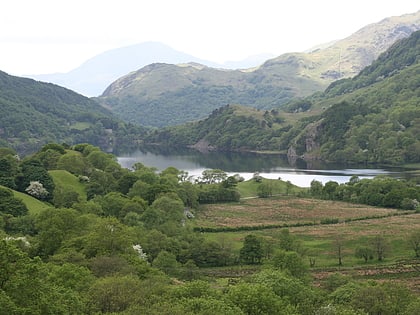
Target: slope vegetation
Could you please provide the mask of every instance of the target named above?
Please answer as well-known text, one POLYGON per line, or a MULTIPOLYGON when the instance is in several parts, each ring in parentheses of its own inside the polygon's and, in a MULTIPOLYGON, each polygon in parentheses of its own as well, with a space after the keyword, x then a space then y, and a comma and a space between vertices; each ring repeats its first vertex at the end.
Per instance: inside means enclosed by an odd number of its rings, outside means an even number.
POLYGON ((215 111, 206 119, 189 125, 169 128, 151 135, 148 141, 176 145, 192 145, 198 147, 204 144, 209 148, 225 150, 264 150, 287 151, 290 157, 304 157, 308 159, 320 159, 344 162, 363 162, 397 164, 420 161, 420 107, 419 81, 420 61, 417 54, 420 49, 420 31, 416 31, 408 38, 400 41, 395 44, 372 64, 352 79, 343 79, 330 85, 323 94, 319 93, 305 99, 294 101, 286 105, 283 110, 260 111, 245 107, 229 105, 215 111))
POLYGON ((12 76, 0 71, 0 145, 13 147, 21 153, 34 151, 42 145, 48 142, 65 142, 71 144, 77 142, 88 142, 99 145, 107 146, 119 132, 127 132, 122 129, 128 128, 114 117, 112 113, 100 106, 97 102, 64 88, 51 84, 39 82, 29 79, 12 76))
POLYGON ((419 92, 420 86, 419 76, 420 70, 420 61, 418 54, 420 47, 420 32, 416 31, 408 38, 397 43, 375 61, 371 66, 366 68, 357 76, 352 79, 342 80, 332 84, 325 92, 322 98, 315 102, 314 109, 326 108, 322 114, 307 125, 295 140, 293 147, 299 155, 304 154, 331 160, 342 161, 367 162, 397 164, 404 162, 418 162, 420 155, 420 96, 419 92))

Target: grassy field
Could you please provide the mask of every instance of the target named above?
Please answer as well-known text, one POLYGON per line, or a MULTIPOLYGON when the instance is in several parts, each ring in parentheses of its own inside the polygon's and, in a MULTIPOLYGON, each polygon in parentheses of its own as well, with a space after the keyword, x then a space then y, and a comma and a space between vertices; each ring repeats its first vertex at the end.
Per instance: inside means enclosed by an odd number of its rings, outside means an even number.
POLYGON ((31 196, 20 192, 14 191, 13 192, 15 197, 22 200, 25 204, 31 214, 37 214, 43 210, 51 206, 31 196))
POLYGON ((53 171, 49 171, 49 173, 53 178, 55 185, 62 188, 66 191, 74 191, 78 193, 82 201, 87 199, 86 191, 84 186, 75 175, 72 174, 67 171, 63 170, 51 170, 53 171))
POLYGON ((86 122, 78 122, 70 126, 71 129, 75 129, 81 131, 88 129, 93 124, 86 122))
POLYGON ((338 222, 343 222, 350 219, 359 219, 369 217, 381 217, 398 213, 398 210, 383 208, 379 208, 363 205, 340 202, 284 196, 278 196, 271 198, 263 198, 243 199, 237 203, 203 205, 196 215, 195 225, 201 227, 231 227, 248 226, 294 224, 301 223, 312 223, 317 224, 331 220, 338 220, 338 222))
MULTIPOLYGON (((196 214, 195 226, 220 227, 232 227, 286 224, 305 222, 313 222, 318 224, 308 226, 288 227, 289 232, 297 241, 309 264, 309 258, 315 259, 315 266, 311 270, 315 280, 320 281, 330 274, 339 271, 355 277, 371 279, 402 279, 415 289, 420 282, 420 261, 415 259, 414 251, 407 240, 414 231, 420 230, 420 213, 405 213, 399 210, 373 207, 362 205, 330 201, 283 196, 269 199, 245 199, 238 203, 211 205, 203 206, 196 214), (358 246, 369 246, 373 239, 378 236, 384 239, 387 248, 384 260, 380 262, 375 258, 365 263, 363 259, 355 257, 355 251, 358 246), (338 267, 337 242, 341 244, 343 265, 338 267), (322 224, 321 221, 329 218, 337 218, 339 223, 335 224, 322 224)), ((203 233, 207 239, 216 241, 229 247, 238 255, 246 235, 253 234, 259 236, 279 248, 280 239, 283 228, 268 228, 251 230, 211 232, 203 233)), ((231 274, 236 273, 230 269, 231 274)))
POLYGON ((262 183, 269 185, 272 191, 272 195, 276 195, 285 194, 283 195, 291 194, 295 194, 306 191, 307 189, 296 186, 281 180, 276 180, 263 178, 260 183, 254 180, 250 180, 242 182, 238 184, 237 188, 241 196, 241 198, 245 198, 254 197, 258 196, 258 188, 262 183))

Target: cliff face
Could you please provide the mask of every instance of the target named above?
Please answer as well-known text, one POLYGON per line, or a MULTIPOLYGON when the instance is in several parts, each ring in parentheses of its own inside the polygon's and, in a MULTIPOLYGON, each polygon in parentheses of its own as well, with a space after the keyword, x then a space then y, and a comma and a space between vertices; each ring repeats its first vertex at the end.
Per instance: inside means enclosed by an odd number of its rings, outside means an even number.
POLYGON ((312 160, 320 158, 320 154, 319 150, 320 148, 319 135, 321 131, 322 127, 322 120, 321 120, 314 123, 308 124, 302 132, 296 139, 294 144, 288 148, 287 154, 288 158, 302 158, 306 160, 312 160))

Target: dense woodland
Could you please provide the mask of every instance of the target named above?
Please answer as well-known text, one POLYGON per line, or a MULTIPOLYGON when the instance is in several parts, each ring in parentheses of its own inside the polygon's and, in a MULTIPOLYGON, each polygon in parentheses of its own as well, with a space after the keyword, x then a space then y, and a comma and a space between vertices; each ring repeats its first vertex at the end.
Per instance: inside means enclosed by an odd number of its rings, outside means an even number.
MULTIPOLYGON (((333 274, 318 286, 312 284, 311 265, 307 263, 307 254, 296 236, 284 229, 272 243, 250 231, 242 238, 240 248, 235 249, 227 243, 195 230, 195 216, 206 203, 239 202, 242 179, 236 176, 229 177, 221 170, 205 170, 201 176, 192 181, 185 172, 171 167, 160 172, 139 163, 131 170, 121 168, 114 157, 89 144, 69 145, 49 144, 33 155, 20 159, 13 150, 5 148, 0 149, 0 229, 0 261, 0 302, 2 314, 277 314, 412 314, 420 307, 420 295, 402 283, 355 280, 348 276, 333 274), (209 277, 207 272, 233 268, 240 274, 247 266, 251 268, 245 277, 209 277)), ((310 190, 300 189, 279 180, 275 184, 286 187, 287 195, 296 193, 302 198, 337 199, 407 209, 415 213, 420 199, 420 188, 413 183, 383 178, 362 181, 355 177, 346 185, 312 183, 310 190)), ((357 253, 362 265, 364 259, 382 261, 388 256, 383 240, 379 238, 380 251, 375 247, 359 247, 357 253)), ((259 186, 258 195, 268 199, 273 193, 273 186, 256 175, 250 184, 259 186)), ((412 230, 407 245, 411 248, 407 260, 420 256, 418 230, 412 230)), ((333 220, 320 224, 335 224, 333 220)))
POLYGON ((58 142, 73 143, 88 142, 108 149, 135 143, 145 134, 145 128, 124 123, 116 118, 107 110, 92 100, 62 87, 29 79, 11 76, 0 71, 0 145, 14 148, 20 153, 32 153, 45 144, 51 142, 58 142))

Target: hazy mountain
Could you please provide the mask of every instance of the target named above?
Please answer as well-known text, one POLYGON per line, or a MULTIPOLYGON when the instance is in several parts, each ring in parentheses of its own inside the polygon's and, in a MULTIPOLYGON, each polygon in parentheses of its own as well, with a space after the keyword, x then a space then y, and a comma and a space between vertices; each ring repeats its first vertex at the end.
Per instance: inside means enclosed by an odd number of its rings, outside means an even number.
POLYGON ((27 76, 42 81, 54 83, 68 88, 87 96, 96 96, 101 94, 107 86, 120 77, 130 72, 138 69, 152 63, 160 62, 178 64, 176 63, 195 62, 218 68, 223 66, 216 63, 197 58, 188 54, 181 52, 161 43, 155 42, 146 42, 130 46, 110 50, 96 56, 86 61, 79 67, 67 73, 62 73, 35 75, 29 75, 27 76))
POLYGON ((103 93, 107 86, 122 76, 153 63, 161 63, 176 64, 193 62, 216 68, 237 69, 243 69, 257 66, 269 59, 275 57, 271 54, 261 54, 248 57, 243 60, 234 61, 230 61, 220 64, 210 61, 204 60, 176 50, 164 44, 157 42, 146 42, 130 46, 113 49, 105 52, 93 57, 85 62, 77 68, 67 73, 60 73, 33 75, 26 76, 38 80, 57 84, 73 90, 86 96, 97 96, 103 93))
POLYGON ((215 109, 227 104, 240 104, 262 109, 279 108, 293 98, 308 96, 315 92, 324 90, 330 83, 338 79, 354 76, 399 39, 407 37, 413 32, 420 29, 420 11, 413 14, 387 18, 377 23, 366 26, 349 37, 312 50, 306 53, 288 53, 267 61, 259 67, 240 71, 236 70, 215 69, 195 64, 182 65, 162 64, 150 65, 119 79, 109 86, 99 99, 102 104, 116 113, 124 120, 157 127, 173 125, 204 118, 215 109))
POLYGON ((250 150, 287 151, 290 158, 304 157, 309 160, 318 159, 342 162, 395 164, 420 162, 420 61, 419 57, 420 45, 420 30, 407 38, 397 42, 386 51, 376 60, 354 77, 333 82, 324 92, 290 103, 282 110, 264 111, 237 105, 227 105, 215 110, 205 119, 179 126, 168 127, 150 133, 146 141, 179 147, 191 146, 198 149, 237 150, 250 150))

